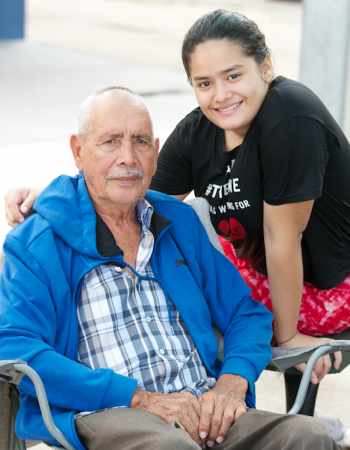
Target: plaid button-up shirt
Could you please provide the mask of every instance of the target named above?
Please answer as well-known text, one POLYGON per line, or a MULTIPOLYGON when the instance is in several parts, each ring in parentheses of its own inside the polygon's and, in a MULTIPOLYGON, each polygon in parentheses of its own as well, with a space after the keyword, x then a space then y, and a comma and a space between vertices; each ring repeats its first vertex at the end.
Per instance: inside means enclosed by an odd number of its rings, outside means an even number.
POLYGON ((150 263, 154 245, 154 237, 150 229, 150 225, 153 208, 144 200, 137 205, 137 216, 141 226, 141 239, 137 255, 134 277, 128 271, 113 265, 101 265, 86 275, 83 281, 81 297, 78 307, 78 317, 80 330, 79 351, 79 361, 92 368, 107 367, 122 375, 136 379, 140 388, 145 390, 169 393, 173 392, 188 391, 198 396, 210 389, 215 383, 215 379, 208 376, 198 353, 172 301, 166 297, 162 288, 154 277, 150 263))

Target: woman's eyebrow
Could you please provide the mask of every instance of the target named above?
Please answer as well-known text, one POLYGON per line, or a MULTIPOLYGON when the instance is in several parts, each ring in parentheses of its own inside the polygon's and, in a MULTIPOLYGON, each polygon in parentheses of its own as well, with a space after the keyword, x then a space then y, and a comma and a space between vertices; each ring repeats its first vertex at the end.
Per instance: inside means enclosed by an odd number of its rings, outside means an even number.
MULTIPOLYGON (((219 74, 225 74, 229 72, 243 68, 243 65, 239 64, 235 64, 235 65, 229 67, 222 70, 217 73, 219 74)), ((200 75, 202 76, 195 76, 194 75, 193 80, 197 81, 201 81, 206 80, 210 78, 210 76, 204 76, 200 75)))

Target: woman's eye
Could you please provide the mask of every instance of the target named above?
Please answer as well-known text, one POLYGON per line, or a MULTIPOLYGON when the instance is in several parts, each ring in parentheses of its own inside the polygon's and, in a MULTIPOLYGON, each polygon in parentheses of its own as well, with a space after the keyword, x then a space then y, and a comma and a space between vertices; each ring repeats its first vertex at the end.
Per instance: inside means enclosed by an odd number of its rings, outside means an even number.
POLYGON ((202 81, 204 82, 199 82, 197 85, 197 87, 202 88, 206 88, 210 86, 210 82, 208 81, 202 81))
POLYGON ((228 78, 229 80, 233 80, 237 79, 240 75, 239 73, 230 73, 229 75, 228 73, 228 78))

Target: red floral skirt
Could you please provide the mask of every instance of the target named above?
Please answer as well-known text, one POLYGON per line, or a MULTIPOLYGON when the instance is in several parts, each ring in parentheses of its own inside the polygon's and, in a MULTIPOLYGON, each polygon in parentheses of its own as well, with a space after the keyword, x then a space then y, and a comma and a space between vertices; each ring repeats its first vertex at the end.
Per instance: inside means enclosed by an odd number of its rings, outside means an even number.
MULTIPOLYGON (((335 287, 325 290, 318 289, 309 283, 304 283, 298 326, 298 330, 302 333, 310 335, 319 335, 336 334, 350 328, 350 274, 346 279, 335 287)), ((272 308, 268 280, 266 276, 258 272, 245 260, 237 258, 232 244, 223 238, 219 237, 222 246, 225 254, 237 269, 244 280, 250 288, 254 299, 261 302, 271 310, 272 308)))

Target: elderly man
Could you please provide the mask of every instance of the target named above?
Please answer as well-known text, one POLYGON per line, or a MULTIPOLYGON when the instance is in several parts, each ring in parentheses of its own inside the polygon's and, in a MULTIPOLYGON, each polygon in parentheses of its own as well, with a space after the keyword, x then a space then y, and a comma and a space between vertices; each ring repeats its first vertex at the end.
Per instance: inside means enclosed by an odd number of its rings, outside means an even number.
MULTIPOLYGON (((314 419, 278 415, 254 410, 254 382, 270 358, 271 316, 264 307, 250 299, 248 290, 233 267, 210 243, 195 214, 190 207, 168 196, 147 190, 156 167, 158 140, 154 138, 150 115, 141 98, 125 88, 107 88, 90 97, 82 104, 78 134, 72 136, 70 142, 75 162, 81 174, 74 178, 63 176, 53 181, 35 202, 35 213, 8 235, 4 246, 5 258, 1 282, 0 315, 0 359, 22 358, 38 371, 45 383, 56 423, 76 449, 112 450, 121 449, 196 449, 215 446, 221 450, 260 449, 337 449, 336 445, 314 419), (217 346, 212 324, 216 325, 224 336, 225 355, 222 364, 217 361, 217 346)), ((21 405, 17 420, 17 432, 23 437, 52 442, 40 416, 32 385, 25 379, 21 386, 21 405)))

